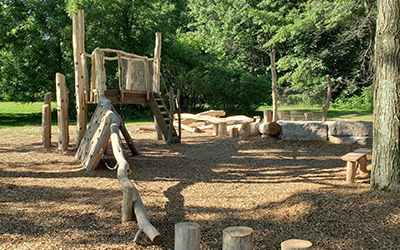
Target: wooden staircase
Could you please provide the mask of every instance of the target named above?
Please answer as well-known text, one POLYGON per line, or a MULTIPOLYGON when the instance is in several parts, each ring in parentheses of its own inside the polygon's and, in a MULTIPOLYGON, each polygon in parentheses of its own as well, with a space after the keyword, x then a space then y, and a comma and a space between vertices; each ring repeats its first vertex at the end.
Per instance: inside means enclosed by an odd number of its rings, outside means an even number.
MULTIPOLYGON (((171 108, 172 112, 168 111, 168 110, 162 98, 159 93, 155 92, 149 95, 150 99, 149 102, 154 115, 156 118, 159 127, 163 135, 165 140, 168 144, 175 143, 180 143, 181 141, 180 134, 179 136, 173 125, 173 113, 174 108, 173 107, 171 108)), ((172 100, 171 103, 175 103, 172 100)))

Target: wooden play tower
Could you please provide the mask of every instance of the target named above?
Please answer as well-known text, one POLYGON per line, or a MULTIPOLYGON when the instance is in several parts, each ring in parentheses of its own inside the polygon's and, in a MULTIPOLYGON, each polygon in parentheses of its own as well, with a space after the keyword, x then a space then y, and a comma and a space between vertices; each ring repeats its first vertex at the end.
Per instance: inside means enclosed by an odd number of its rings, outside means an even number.
MULTIPOLYGON (((176 106, 179 108, 177 100, 170 100, 170 109, 169 111, 161 96, 160 87, 161 40, 161 32, 155 33, 155 41, 154 58, 151 58, 113 49, 96 48, 91 54, 86 53, 84 49, 84 15, 83 10, 79 10, 78 15, 73 16, 73 39, 75 74, 75 85, 77 116, 77 144, 79 145, 82 140, 86 130, 87 124, 87 103, 99 103, 100 96, 104 96, 109 99, 112 103, 125 104, 148 104, 150 105, 154 115, 158 141, 163 137, 167 143, 180 143, 180 136, 173 126, 173 117, 176 106), (112 89, 107 86, 105 65, 107 61, 118 61, 117 72, 109 72, 118 74, 119 80, 119 85, 117 89, 112 89), (91 60, 91 71, 88 70, 88 61, 91 60)), ((168 96, 173 99, 173 88, 168 96)))

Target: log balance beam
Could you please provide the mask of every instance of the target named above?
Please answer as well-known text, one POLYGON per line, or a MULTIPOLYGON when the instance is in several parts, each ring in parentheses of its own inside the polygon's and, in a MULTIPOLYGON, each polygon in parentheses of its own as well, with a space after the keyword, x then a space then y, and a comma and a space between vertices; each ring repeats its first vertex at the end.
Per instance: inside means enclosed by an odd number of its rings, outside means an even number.
POLYGON ((122 214, 121 219, 123 223, 131 220, 134 212, 140 230, 136 234, 134 241, 137 241, 139 235, 142 231, 149 237, 154 244, 161 244, 162 237, 155 227, 149 222, 144 205, 138 192, 134 185, 128 177, 131 172, 129 165, 123 154, 123 150, 119 134, 119 130, 121 130, 131 150, 132 154, 137 154, 137 151, 133 144, 120 116, 113 109, 111 101, 102 94, 99 99, 99 103, 82 140, 76 155, 77 161, 83 164, 87 171, 94 171, 101 159, 101 152, 106 146, 110 138, 114 157, 118 163, 117 174, 118 180, 123 189, 122 208, 122 214))

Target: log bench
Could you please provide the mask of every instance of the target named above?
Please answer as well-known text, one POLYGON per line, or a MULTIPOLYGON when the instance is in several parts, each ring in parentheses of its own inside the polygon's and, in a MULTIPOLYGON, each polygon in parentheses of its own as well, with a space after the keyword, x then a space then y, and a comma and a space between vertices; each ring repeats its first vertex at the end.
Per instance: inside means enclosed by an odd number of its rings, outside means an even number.
POLYGON ((347 165, 346 184, 350 184, 355 182, 355 177, 357 166, 358 165, 361 179, 362 178, 367 178, 369 175, 367 168, 367 154, 371 154, 371 149, 361 148, 354 151, 343 156, 342 155, 342 160, 347 161, 347 165))

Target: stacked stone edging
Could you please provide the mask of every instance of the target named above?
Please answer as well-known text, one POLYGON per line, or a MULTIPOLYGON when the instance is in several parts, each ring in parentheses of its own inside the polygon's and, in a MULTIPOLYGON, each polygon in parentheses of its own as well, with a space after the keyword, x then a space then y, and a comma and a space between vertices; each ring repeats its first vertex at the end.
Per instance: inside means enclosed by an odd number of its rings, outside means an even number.
POLYGON ((366 146, 367 145, 371 145, 373 140, 373 122, 363 121, 357 121, 353 122, 347 121, 333 121, 327 122, 328 128, 328 138, 332 143, 339 144, 353 144, 355 143, 366 146))
POLYGON ((283 140, 313 141, 321 141, 328 140, 336 144, 352 144, 356 143, 365 146, 372 144, 373 126, 373 122, 361 121, 352 122, 348 121, 332 121, 328 122, 308 121, 303 122, 301 121, 277 121, 281 127, 281 132, 277 135, 283 140))

